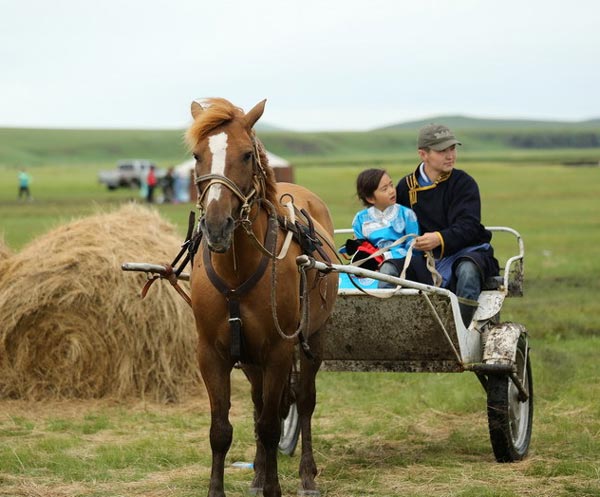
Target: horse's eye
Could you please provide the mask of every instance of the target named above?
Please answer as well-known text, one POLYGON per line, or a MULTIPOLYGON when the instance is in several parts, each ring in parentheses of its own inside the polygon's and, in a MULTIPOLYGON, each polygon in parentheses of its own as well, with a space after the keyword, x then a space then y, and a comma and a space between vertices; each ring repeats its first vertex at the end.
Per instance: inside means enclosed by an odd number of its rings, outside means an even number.
POLYGON ((246 162, 250 161, 252 157, 252 152, 246 152, 243 156, 243 161, 246 162))
POLYGON ((193 154, 193 158, 197 161, 199 160, 199 155, 197 154, 193 154))

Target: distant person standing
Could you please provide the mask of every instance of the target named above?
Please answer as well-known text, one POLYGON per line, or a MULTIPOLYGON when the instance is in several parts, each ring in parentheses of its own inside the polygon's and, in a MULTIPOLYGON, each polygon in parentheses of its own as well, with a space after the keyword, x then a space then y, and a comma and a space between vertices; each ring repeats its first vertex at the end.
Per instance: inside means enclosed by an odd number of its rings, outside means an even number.
POLYGON ((154 191, 157 185, 157 178, 155 172, 155 166, 151 165, 146 179, 147 189, 147 195, 146 199, 148 203, 154 203, 154 191))
POLYGON ((19 185, 18 198, 21 199, 24 195, 27 200, 31 200, 31 195, 29 186, 30 182, 30 177, 24 168, 19 171, 18 178, 19 185))
POLYGON ((169 167, 165 176, 162 183, 163 187, 164 201, 166 203, 172 203, 175 199, 175 175, 173 167, 169 167))

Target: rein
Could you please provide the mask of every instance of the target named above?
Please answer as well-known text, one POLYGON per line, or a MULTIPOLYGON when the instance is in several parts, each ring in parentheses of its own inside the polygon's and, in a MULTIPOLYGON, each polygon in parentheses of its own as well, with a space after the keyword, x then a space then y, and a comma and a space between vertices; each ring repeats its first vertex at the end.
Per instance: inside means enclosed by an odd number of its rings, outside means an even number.
MULTIPOLYGON (((388 251, 392 248, 412 238, 411 242, 409 244, 402 271, 398 278, 405 279, 407 270, 410 264, 412 258, 415 239, 418 235, 409 233, 396 240, 387 247, 381 248, 364 259, 352 263, 353 266, 360 266, 368 260, 376 257, 388 251)), ((433 255, 431 251, 425 251, 426 255, 426 267, 431 274, 434 286, 437 287, 441 286, 442 281, 442 277, 435 267, 433 255)), ((380 298, 390 298, 394 294, 382 295, 371 294, 351 280, 355 287, 366 294, 380 298)))

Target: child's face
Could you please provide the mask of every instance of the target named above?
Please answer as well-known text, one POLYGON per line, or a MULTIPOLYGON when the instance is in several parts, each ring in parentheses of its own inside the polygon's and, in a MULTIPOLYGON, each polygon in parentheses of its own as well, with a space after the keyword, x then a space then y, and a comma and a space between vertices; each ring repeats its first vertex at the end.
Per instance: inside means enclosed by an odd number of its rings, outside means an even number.
POLYGON ((393 182, 388 174, 384 174, 381 179, 377 188, 371 197, 367 197, 367 200, 378 209, 382 211, 396 202, 396 191, 393 182))

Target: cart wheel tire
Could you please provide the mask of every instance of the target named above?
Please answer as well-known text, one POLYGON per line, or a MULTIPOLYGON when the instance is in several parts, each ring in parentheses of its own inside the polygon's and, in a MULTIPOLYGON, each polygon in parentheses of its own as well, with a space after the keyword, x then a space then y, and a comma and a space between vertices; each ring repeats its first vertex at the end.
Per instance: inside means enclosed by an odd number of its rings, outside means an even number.
POLYGON ((300 428, 299 417, 296 403, 292 403, 290 406, 287 417, 282 420, 281 427, 281 434, 278 448, 281 453, 289 456, 293 455, 299 440, 300 428))
POLYGON ((488 421, 491 443, 495 457, 498 462, 512 462, 522 460, 526 455, 529 448, 532 430, 533 414, 533 384, 530 361, 525 337, 521 336, 518 341, 516 359, 518 377, 530 397, 523 402, 518 399, 518 390, 508 375, 489 375, 487 383, 487 405, 488 421))

